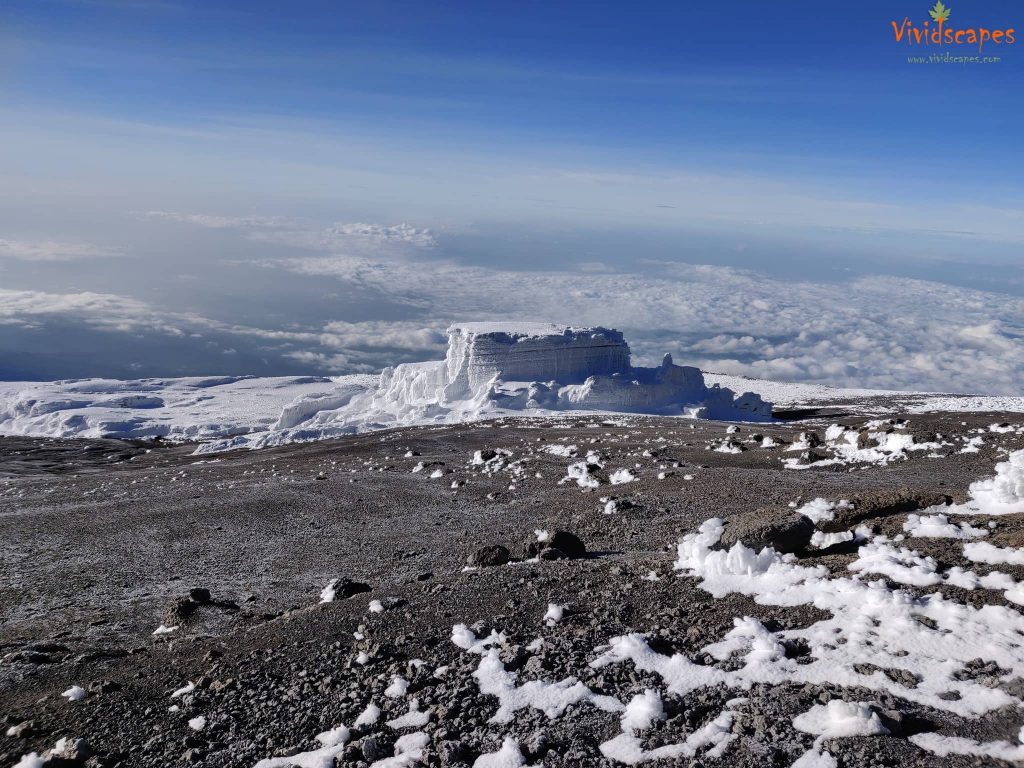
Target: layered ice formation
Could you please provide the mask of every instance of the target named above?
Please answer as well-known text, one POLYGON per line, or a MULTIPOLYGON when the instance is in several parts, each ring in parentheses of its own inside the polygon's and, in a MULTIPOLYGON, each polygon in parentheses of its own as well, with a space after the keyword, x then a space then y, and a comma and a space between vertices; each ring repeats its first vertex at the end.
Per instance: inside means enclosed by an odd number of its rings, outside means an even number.
POLYGON ((448 382, 445 393, 446 399, 461 399, 485 386, 494 378, 506 381, 543 381, 552 380, 565 384, 581 383, 593 376, 611 376, 630 372, 630 350, 621 332, 602 328, 575 328, 541 324, 521 324, 509 326, 480 323, 455 325, 448 329, 449 348, 445 363, 448 382))
POLYGON ((378 385, 354 396, 345 393, 344 402, 336 405, 330 392, 302 396, 287 406, 274 429, 257 435, 245 435, 209 444, 204 450, 262 446, 341 435, 395 426, 469 421, 513 413, 539 414, 579 410, 655 414, 751 421, 771 420, 771 405, 752 392, 737 397, 732 390, 715 385, 707 388, 699 368, 674 365, 668 354, 658 368, 631 367, 629 347, 620 332, 599 327, 579 328, 535 323, 508 325, 469 323, 448 328, 449 345, 445 360, 404 364, 382 371, 378 385))

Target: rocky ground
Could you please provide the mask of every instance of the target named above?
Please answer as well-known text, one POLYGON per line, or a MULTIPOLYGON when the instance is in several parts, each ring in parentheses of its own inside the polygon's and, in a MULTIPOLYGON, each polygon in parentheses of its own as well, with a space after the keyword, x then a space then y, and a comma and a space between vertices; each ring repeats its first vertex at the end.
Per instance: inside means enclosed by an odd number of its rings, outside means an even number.
MULTIPOLYGON (((858 556, 856 541, 813 550, 814 525, 793 510, 816 498, 852 501, 816 529, 840 533, 862 525, 874 535, 898 537, 913 510, 967 498, 968 486, 1024 444, 1019 415, 933 414, 873 425, 857 438, 864 449, 879 444, 878 434, 908 435, 928 447, 873 461, 842 460, 824 435, 835 422, 859 431, 869 419, 843 413, 801 412, 799 420, 758 427, 652 418, 517 420, 380 432, 347 439, 197 458, 189 446, 0 438, 0 715, 0 765, 33 766, 290 766, 612 766, 605 743, 633 732, 643 761, 708 766, 868 766, 1003 765, 998 756, 938 755, 910 739, 931 732, 1006 745, 1011 760, 1024 717, 1012 702, 969 716, 946 708, 913 673, 881 667, 866 686, 795 679, 671 689, 666 675, 630 662, 596 664, 614 638, 640 632, 659 659, 678 654, 707 675, 742 671, 745 656, 714 651, 742 617, 756 618, 796 670, 814 651, 787 634, 831 618, 828 611, 810 604, 772 605, 737 592, 715 597, 693 576, 674 571, 678 540, 712 517, 725 519, 724 544, 769 545, 845 579, 858 556), (833 700, 868 703, 867 719, 883 728, 843 737, 800 730, 793 719, 833 700), (649 689, 663 708, 631 731, 621 709, 649 689)), ((959 540, 916 537, 911 546, 940 572, 957 566, 1024 579, 1024 564, 983 565, 964 559, 959 540)), ((966 606, 1015 607, 1002 590, 920 585, 877 575, 883 588, 911 600, 937 591, 966 606)), ((983 646, 955 674, 1015 701, 1024 694, 1018 670, 998 666, 983 646)), ((1024 544, 1024 514, 1002 517, 984 540, 1002 548, 1024 544)))

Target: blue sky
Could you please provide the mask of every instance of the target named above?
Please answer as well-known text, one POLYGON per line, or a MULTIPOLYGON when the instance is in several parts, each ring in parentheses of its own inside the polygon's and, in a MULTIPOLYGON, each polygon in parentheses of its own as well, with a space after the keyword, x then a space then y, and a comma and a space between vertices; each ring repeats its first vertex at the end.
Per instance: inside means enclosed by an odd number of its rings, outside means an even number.
MULTIPOLYGON (((1011 45, 998 65, 911 66, 889 30, 892 18, 926 19, 927 2, 862 2, 822 7, 820 3, 640 4, 526 2, 507 6, 492 3, 182 2, 175 0, 14 0, 3 11, 5 122, 23 137, 8 148, 16 167, 47 153, 43 137, 24 137, 28 125, 66 132, 70 117, 80 146, 97 145, 93 157, 103 157, 111 143, 151 151, 155 144, 179 169, 200 170, 211 151, 225 163, 245 149, 300 166, 318 159, 310 139, 339 146, 350 172, 380 172, 413 152, 417 171, 429 173, 425 155, 455 155, 481 185, 489 170, 523 165, 659 175, 675 171, 785 181, 859 201, 892 201, 919 211, 932 202, 1014 208, 1020 204, 1019 169, 1024 151, 1015 136, 1024 108, 1017 96, 1024 60, 1011 45)), ((952 23, 1011 26, 1021 19, 1019 4, 1006 1, 953 7, 952 23)), ((289 185, 291 194, 319 197, 312 183, 289 185)), ((89 160, 70 158, 71 173, 89 160)))
MULTIPOLYGON (((1012 168, 1022 150, 1011 134, 1023 110, 1014 90, 1024 70, 1017 46, 1005 46, 1005 60, 994 66, 907 66, 906 47, 892 41, 891 19, 926 20, 927 2, 861 2, 845 4, 737 2, 728 4, 650 3, 626 8, 618 3, 515 3, 180 2, 176 0, 13 0, 4 12, 4 88, 13 104, 188 127, 226 120, 313 121, 325 130, 356 136, 417 141, 432 146, 547 157, 588 150, 609 152, 609 161, 662 168, 666 162, 764 169, 798 174, 842 170, 888 178, 902 187, 916 180, 949 183, 950 169, 940 159, 955 159, 958 182, 1015 186, 1012 168)), ((1021 21, 1019 3, 990 1, 954 7, 950 23, 1006 27, 1021 21)))
MULTIPOLYGON (((984 48, 999 64, 912 65, 906 57, 933 52, 895 43, 890 21, 925 21, 929 2, 642 3, 186 2, 175 0, 10 0, 0 13, 0 289, 67 297, 91 292, 140 302, 155 312, 182 312, 226 322, 252 322, 251 304, 278 307, 272 326, 411 320, 434 326, 454 314, 492 309, 473 301, 433 307, 434 298, 386 297, 371 311, 362 277, 337 278, 330 292, 301 269, 279 267, 328 253, 430 265, 436 262, 528 274, 550 272, 655 274, 668 263, 753 269, 776 281, 815 280, 834 285, 871 276, 929 281, 1013 301, 1024 295, 1020 255, 1024 239, 1020 85, 1024 71, 1023 43, 984 48), (391 235, 323 235, 338 222, 431 230, 429 249, 391 235)), ((1024 27, 1019 2, 950 3, 952 26, 1024 27)), ((0 333, 0 350, 18 354, 26 345, 23 325, 0 333)), ((1015 339, 1018 325, 1003 320, 997 332, 1015 339)), ((0 376, 40 376, 30 364, 0 376)), ((271 354, 266 370, 295 370, 271 354)), ((132 370, 176 372, 145 361, 132 370)), ((633 331, 664 334, 648 322, 633 331)), ((97 363, 97 373, 125 371, 97 363)))

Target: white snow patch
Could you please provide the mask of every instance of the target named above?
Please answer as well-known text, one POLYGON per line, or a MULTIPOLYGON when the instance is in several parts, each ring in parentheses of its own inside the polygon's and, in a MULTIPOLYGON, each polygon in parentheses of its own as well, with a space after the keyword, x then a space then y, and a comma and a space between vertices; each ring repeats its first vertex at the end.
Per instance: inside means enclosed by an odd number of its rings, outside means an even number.
POLYGON ((817 549, 826 549, 838 544, 854 540, 855 534, 851 531, 836 532, 832 533, 815 530, 812 534, 810 541, 810 547, 817 549))
POLYGON ((553 603, 549 603, 545 614, 543 617, 543 621, 549 626, 553 626, 561 621, 564 615, 565 606, 553 603))
POLYGON ((791 768, 838 768, 838 764, 833 756, 828 751, 819 751, 817 747, 813 747, 804 753, 792 764, 791 768))
MULTIPOLYGON (((693 664, 682 654, 669 657, 653 652, 641 635, 616 638, 594 665, 632 660, 637 667, 663 676, 671 692, 682 694, 695 688, 723 684, 743 688, 755 683, 803 682, 881 691, 940 710, 971 718, 1018 701, 1004 690, 989 688, 972 679, 958 679, 957 673, 978 655, 1008 670, 1024 666, 1024 651, 1018 638, 1024 631, 1024 616, 1012 609, 992 605, 976 608, 945 599, 940 592, 916 598, 905 592, 888 588, 884 582, 832 576, 824 566, 800 566, 792 555, 782 555, 769 548, 757 553, 737 542, 729 551, 713 549, 725 529, 721 520, 711 519, 680 541, 676 568, 700 579, 700 586, 718 598, 732 592, 749 595, 759 604, 782 606, 811 605, 832 615, 807 627, 775 633, 779 640, 801 640, 811 649, 800 665, 795 660, 750 653, 744 666, 729 672, 693 664), (906 670, 920 682, 910 689, 884 675, 880 669, 906 670), (872 673, 859 672, 861 665, 871 665, 872 673)), ((880 563, 884 570, 917 583, 936 583, 943 578, 930 561, 909 550, 879 549, 871 543, 863 546, 858 561, 864 566, 880 563)))
POLYGON ((177 689, 170 694, 170 698, 178 698, 192 692, 196 687, 196 683, 189 681, 185 685, 178 689, 177 689))
POLYGON ((935 538, 968 539, 986 536, 988 531, 973 527, 966 523, 957 524, 949 522, 947 515, 939 513, 928 515, 909 514, 902 528, 913 538, 935 538))
POLYGON ((86 698, 87 694, 86 690, 82 687, 77 685, 73 685, 62 693, 61 696, 65 698, 70 702, 75 702, 80 701, 86 698))
POLYGON ((542 447, 540 450, 551 455, 559 457, 567 458, 575 456, 578 448, 575 444, 570 445, 558 444, 551 444, 542 447))
POLYGON ((405 695, 409 686, 409 681, 402 677, 395 675, 387 689, 384 691, 384 695, 391 698, 397 698, 405 695))
POLYGON ((1004 515, 1024 512, 1024 449, 1010 453, 1007 461, 998 463, 995 468, 995 476, 971 484, 969 488, 971 498, 964 507, 982 514, 993 515, 1004 515))
POLYGON ((526 761, 519 747, 518 742, 506 736, 501 747, 497 752, 481 754, 473 763, 473 768, 521 768, 526 765, 526 761))
POLYGON ((628 468, 623 468, 614 472, 609 476, 609 480, 612 485, 624 484, 636 480, 636 476, 628 468))
POLYGON ((654 689, 646 689, 644 693, 634 696, 627 705, 621 720, 622 728, 624 732, 649 729, 655 721, 664 720, 666 716, 660 695, 654 689))
POLYGON ((975 562, 990 564, 1024 565, 1024 548, 1006 548, 998 547, 986 542, 974 542, 965 544, 963 549, 965 557, 975 562))
POLYGON ((381 709, 372 702, 367 705, 363 712, 358 716, 354 724, 357 728, 376 724, 381 716, 381 709))
POLYGON ((47 763, 38 753, 33 751, 21 757, 18 762, 13 765, 13 768, 45 768, 47 763))
POLYGON ((600 484, 600 480, 591 474, 589 462, 584 461, 568 465, 566 477, 559 481, 559 485, 570 481, 575 481, 580 488, 589 489, 597 488, 600 484))
POLYGON ((816 705, 806 712, 794 717, 793 724, 797 730, 827 738, 878 735, 885 735, 889 733, 869 702, 851 702, 835 699, 824 705, 816 705))
POLYGON ((427 724, 430 720, 430 712, 419 710, 419 704, 418 700, 414 699, 410 701, 408 712, 406 714, 390 720, 386 724, 391 728, 397 730, 408 728, 420 728, 427 724))
POLYGON ((315 738, 321 744, 321 748, 286 757, 267 758, 259 761, 253 768, 334 768, 336 758, 340 756, 344 750, 345 743, 349 740, 350 730, 342 725, 331 730, 320 733, 315 738))
POLYGON ((472 675, 477 679, 481 693, 497 697, 499 702, 498 709, 488 722, 499 724, 510 722, 518 710, 526 708, 538 709, 552 719, 557 718, 571 705, 586 702, 604 711, 622 711, 623 705, 613 697, 596 694, 575 678, 571 677, 551 684, 540 680, 529 681, 520 686, 516 684, 517 675, 506 670, 496 650, 491 649, 484 654, 477 669, 472 675))
POLYGON ((1003 740, 991 742, 980 742, 967 738, 951 736, 945 736, 933 733, 922 733, 912 735, 907 739, 919 747, 940 757, 945 757, 949 755, 964 755, 985 758, 991 758, 1011 762, 1024 762, 1024 743, 1013 743, 1003 740))
POLYGON ((457 646, 470 653, 483 654, 488 647, 494 645, 504 645, 507 641, 506 635, 492 630, 488 637, 480 639, 464 624, 458 624, 453 627, 451 640, 457 646))
POLYGON ((329 603, 334 601, 336 597, 336 588, 339 582, 339 579, 332 579, 322 590, 320 594, 320 603, 329 603))
POLYGON ((843 509, 849 507, 849 502, 845 500, 841 500, 838 502, 831 502, 826 499, 818 497, 798 508, 797 512, 803 515, 809 519, 816 525, 822 522, 834 519, 834 513, 836 509, 843 509))
POLYGON ((371 764, 370 768, 404 768, 425 762, 426 758, 426 748, 430 740, 429 735, 423 732, 416 732, 400 737, 395 744, 395 756, 379 760, 371 764))

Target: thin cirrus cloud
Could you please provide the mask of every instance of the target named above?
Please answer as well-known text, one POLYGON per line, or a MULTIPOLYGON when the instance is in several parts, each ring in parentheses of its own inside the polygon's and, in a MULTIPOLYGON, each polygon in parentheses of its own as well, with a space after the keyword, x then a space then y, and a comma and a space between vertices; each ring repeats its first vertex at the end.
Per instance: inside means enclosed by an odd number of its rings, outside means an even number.
POLYGON ((83 260, 115 258, 123 255, 122 251, 114 248, 84 243, 75 243, 52 241, 32 241, 0 239, 0 259, 12 259, 33 262, 61 262, 83 260))
POLYGON ((137 215, 141 220, 162 221, 194 225, 210 229, 225 229, 238 230, 250 239, 329 251, 344 245, 368 246, 393 245, 404 245, 422 248, 434 248, 438 243, 430 229, 420 229, 405 223, 394 225, 384 225, 361 222, 338 222, 326 227, 315 228, 293 218, 278 216, 231 216, 204 214, 195 214, 167 211, 148 211, 137 215))
POLYGON ((194 225, 212 229, 282 228, 292 226, 292 220, 285 217, 251 216, 231 216, 197 213, 186 213, 170 211, 148 211, 137 214, 137 217, 143 220, 158 221, 166 221, 194 225))

